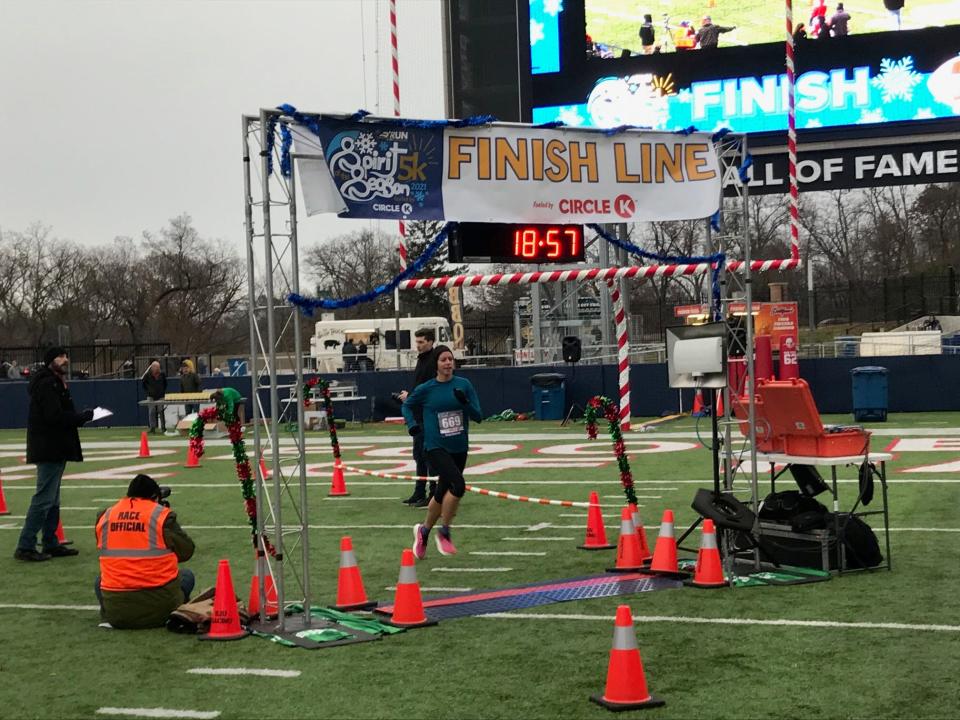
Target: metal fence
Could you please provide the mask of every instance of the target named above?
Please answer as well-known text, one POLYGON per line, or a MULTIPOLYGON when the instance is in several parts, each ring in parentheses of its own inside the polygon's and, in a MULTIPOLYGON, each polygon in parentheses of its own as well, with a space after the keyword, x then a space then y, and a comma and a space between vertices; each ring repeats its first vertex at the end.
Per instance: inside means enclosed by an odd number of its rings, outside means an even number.
MULTIPOLYGON (((147 359, 160 358, 166 374, 171 375, 178 373, 180 356, 170 355, 171 347, 169 343, 155 342, 138 344, 74 344, 65 346, 69 356, 71 375, 75 377, 136 377, 145 370, 147 359)), ((25 369, 41 363, 46 350, 46 346, 20 346, 18 347, 0 347, 0 363, 5 363, 8 369, 10 365, 20 369, 25 369)))

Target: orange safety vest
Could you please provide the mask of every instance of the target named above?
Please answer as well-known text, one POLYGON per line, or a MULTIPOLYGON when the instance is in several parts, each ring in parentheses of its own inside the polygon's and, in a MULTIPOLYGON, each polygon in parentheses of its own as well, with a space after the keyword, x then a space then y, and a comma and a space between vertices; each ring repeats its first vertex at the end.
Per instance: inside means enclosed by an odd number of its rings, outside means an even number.
POLYGON ((674 45, 678 49, 691 49, 695 47, 695 35, 691 35, 688 28, 680 27, 673 30, 674 45))
POLYGON ((96 533, 101 575, 101 589, 109 591, 129 591, 164 586, 178 577, 178 561, 175 553, 166 546, 162 530, 163 524, 171 510, 151 500, 136 498, 123 498, 103 514, 97 524, 96 533))

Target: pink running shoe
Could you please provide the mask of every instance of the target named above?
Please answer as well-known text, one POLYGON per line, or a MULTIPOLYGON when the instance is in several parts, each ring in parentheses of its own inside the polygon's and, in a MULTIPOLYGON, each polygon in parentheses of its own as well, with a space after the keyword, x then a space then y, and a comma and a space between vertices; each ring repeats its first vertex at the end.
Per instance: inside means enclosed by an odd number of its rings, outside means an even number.
POLYGON ((456 555, 457 551, 450 537, 443 534, 439 529, 436 533, 435 538, 437 548, 441 555, 448 556, 456 555))
POLYGON ((427 547, 427 537, 422 524, 419 523, 414 526, 414 542, 412 548, 415 557, 419 560, 425 559, 427 547))

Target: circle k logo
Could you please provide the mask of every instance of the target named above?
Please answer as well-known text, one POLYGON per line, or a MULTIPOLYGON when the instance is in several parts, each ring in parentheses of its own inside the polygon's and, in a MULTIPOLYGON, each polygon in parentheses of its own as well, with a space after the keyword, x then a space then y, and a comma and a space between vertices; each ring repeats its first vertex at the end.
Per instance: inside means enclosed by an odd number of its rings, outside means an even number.
POLYGON ((621 194, 614 199, 614 210, 619 216, 627 219, 633 217, 636 211, 636 205, 634 200, 629 195, 621 194))

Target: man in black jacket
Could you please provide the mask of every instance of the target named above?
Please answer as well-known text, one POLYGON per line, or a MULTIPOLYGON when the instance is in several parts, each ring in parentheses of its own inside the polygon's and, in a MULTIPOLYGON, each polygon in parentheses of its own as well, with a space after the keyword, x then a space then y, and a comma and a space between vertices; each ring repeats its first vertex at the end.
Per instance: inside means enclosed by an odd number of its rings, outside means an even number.
MULTIPOLYGON (((153 360, 141 379, 143 387, 149 400, 162 400, 166 394, 167 380, 166 375, 162 372, 159 361, 153 360)), ((160 432, 165 434, 165 409, 162 404, 148 405, 148 422, 149 432, 153 435, 159 423, 160 432)))
POLYGON ((18 560, 33 562, 48 560, 52 557, 63 557, 77 555, 77 550, 60 544, 55 535, 60 519, 60 488, 66 462, 71 461, 79 462, 83 460, 78 428, 93 418, 93 410, 76 413, 65 379, 69 361, 66 350, 61 347, 52 347, 44 355, 44 367, 33 375, 28 386, 30 401, 27 430, 27 462, 37 464, 37 488, 27 512, 14 556, 18 560), (36 546, 38 532, 42 532, 42 552, 38 552, 36 546))
MULTIPOLYGON (((435 378, 437 373, 437 363, 434 350, 435 334, 433 328, 422 328, 415 331, 415 343, 418 354, 414 377, 414 387, 435 378)), ((430 468, 427 461, 423 433, 413 437, 413 456, 416 463, 416 474, 422 477, 430 475, 430 468)), ((415 486, 413 494, 403 502, 413 507, 426 507, 436 487, 436 481, 430 483, 430 491, 427 495, 427 481, 417 480, 415 486)), ((400 401, 404 402, 408 395, 408 391, 404 390, 398 394, 400 401)), ((418 419, 422 427, 422 409, 418 408, 414 412, 419 414, 418 419)))

